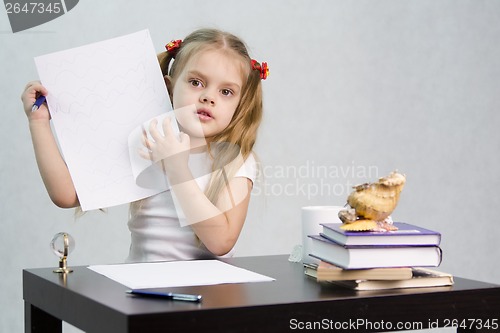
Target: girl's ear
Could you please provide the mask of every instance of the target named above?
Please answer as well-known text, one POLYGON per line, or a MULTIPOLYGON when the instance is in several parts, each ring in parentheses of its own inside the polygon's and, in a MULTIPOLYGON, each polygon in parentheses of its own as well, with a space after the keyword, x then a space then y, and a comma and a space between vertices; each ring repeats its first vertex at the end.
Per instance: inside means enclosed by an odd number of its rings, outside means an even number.
POLYGON ((173 92, 173 86, 171 77, 165 74, 164 79, 168 93, 171 100, 172 102, 173 92))

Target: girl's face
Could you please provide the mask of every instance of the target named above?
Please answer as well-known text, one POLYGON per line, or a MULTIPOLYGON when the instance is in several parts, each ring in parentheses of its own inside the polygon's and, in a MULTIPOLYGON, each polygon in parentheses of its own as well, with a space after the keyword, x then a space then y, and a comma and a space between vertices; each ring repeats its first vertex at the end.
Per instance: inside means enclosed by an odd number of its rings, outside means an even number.
POLYGON ((242 61, 235 56, 218 50, 206 50, 189 60, 174 83, 173 92, 173 105, 174 109, 194 104, 197 110, 183 115, 177 115, 181 129, 192 137, 207 138, 208 140, 225 129, 229 125, 241 98, 243 84, 242 61))

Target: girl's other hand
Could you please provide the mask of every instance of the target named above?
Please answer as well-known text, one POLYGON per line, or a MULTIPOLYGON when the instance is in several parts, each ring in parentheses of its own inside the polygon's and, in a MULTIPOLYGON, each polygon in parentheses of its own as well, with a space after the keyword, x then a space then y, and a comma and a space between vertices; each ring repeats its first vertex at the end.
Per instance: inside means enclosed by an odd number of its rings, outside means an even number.
POLYGON ((29 120, 50 120, 50 114, 48 110, 46 102, 45 102, 34 112, 32 112, 32 107, 36 100, 36 98, 42 95, 46 96, 48 93, 47 89, 38 81, 32 81, 27 84, 21 96, 25 112, 29 120))
POLYGON ((157 121, 153 120, 150 124, 149 131, 153 140, 149 139, 145 130, 143 133, 143 144, 147 151, 140 151, 140 155, 144 158, 156 162, 163 160, 164 162, 166 171, 173 170, 177 170, 180 168, 186 168, 189 156, 190 146, 190 139, 188 135, 184 133, 180 133, 178 139, 173 131, 170 118, 166 117, 163 122, 162 126, 164 134, 163 136, 157 129, 157 121))

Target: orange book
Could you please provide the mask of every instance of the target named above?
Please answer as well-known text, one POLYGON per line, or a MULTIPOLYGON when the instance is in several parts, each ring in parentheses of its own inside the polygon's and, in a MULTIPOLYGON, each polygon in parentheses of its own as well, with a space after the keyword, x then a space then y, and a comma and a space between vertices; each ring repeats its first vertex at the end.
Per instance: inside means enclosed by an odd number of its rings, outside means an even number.
POLYGON ((453 285, 454 281, 452 275, 447 273, 437 271, 425 268, 413 268, 413 276, 411 279, 399 280, 384 280, 386 281, 378 280, 362 280, 340 281, 330 281, 334 284, 356 290, 384 290, 391 289, 412 288, 435 287, 444 287, 453 285))
POLYGON ((371 269, 344 269, 320 260, 319 264, 304 264, 305 270, 305 274, 313 277, 317 279, 317 281, 331 281, 354 280, 397 280, 412 279, 412 268, 408 267, 373 268, 371 269))

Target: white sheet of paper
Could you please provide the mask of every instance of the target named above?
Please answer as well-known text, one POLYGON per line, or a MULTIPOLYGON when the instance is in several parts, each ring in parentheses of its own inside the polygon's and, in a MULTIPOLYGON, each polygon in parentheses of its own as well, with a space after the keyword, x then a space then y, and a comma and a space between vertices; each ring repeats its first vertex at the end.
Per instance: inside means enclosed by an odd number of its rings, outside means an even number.
POLYGON ((276 279, 228 264, 218 260, 194 260, 192 261, 155 262, 149 263, 121 264, 117 265, 99 265, 89 266, 88 268, 113 280, 132 289, 162 288, 188 286, 209 285, 229 283, 240 283, 274 281, 276 279))
POLYGON ((37 57, 35 61, 41 82, 49 91, 47 99, 53 123, 62 152, 69 169, 83 210, 103 208, 131 202, 159 193, 161 189, 141 188, 135 183, 129 158, 128 137, 131 131, 145 121, 173 109, 172 108, 148 29, 124 36, 63 51, 37 57))

